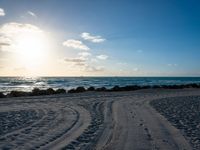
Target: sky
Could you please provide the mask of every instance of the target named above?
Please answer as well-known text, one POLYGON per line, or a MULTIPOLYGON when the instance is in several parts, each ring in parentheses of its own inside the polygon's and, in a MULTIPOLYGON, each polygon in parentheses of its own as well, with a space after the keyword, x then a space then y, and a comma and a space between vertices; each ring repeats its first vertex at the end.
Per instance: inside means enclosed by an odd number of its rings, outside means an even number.
POLYGON ((14 0, 0 0, 0 76, 200 76, 200 0, 195 0, 108 0, 14 0))

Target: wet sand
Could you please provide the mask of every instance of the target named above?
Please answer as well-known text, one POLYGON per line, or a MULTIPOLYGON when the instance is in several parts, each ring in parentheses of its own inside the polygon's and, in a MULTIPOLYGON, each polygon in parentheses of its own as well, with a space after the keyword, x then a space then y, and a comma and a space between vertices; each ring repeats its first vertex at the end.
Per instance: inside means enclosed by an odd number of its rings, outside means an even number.
MULTIPOLYGON (((186 134, 187 131, 191 133, 195 132, 199 133, 199 128, 192 127, 187 124, 187 121, 183 122, 184 128, 177 126, 177 121, 191 119, 191 117, 183 118, 177 110, 184 111, 190 116, 193 111, 189 111, 186 105, 182 105, 182 100, 186 103, 193 100, 200 101, 200 90, 196 89, 169 90, 155 89, 153 90, 150 89, 131 92, 88 92, 84 93, 48 96, 11 98, 0 99, 0 149, 42 149, 46 150, 51 149, 61 149, 66 150, 75 149, 122 150, 147 150, 151 149, 158 150, 172 150, 183 149, 188 150, 198 148, 199 140, 191 140, 188 135, 197 136, 196 134, 186 134), (170 114, 177 118, 170 120, 170 114), (198 143, 195 146, 192 141, 198 143), (176 120, 175 124, 172 120, 176 120)), ((197 119, 200 115, 194 114, 197 119)))

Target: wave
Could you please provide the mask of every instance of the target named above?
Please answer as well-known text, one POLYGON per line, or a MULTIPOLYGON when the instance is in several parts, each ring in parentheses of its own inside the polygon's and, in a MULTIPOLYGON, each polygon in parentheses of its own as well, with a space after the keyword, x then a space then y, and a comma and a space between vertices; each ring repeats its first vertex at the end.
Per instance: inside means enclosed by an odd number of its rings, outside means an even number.
POLYGON ((200 83, 200 77, 44 77, 34 78, 14 77, 0 77, 0 92, 1 92, 7 93, 14 90, 25 91, 30 91, 34 88, 46 89, 47 88, 55 88, 53 89, 63 88, 67 90, 81 86, 83 86, 87 88, 91 86, 96 87, 94 88, 103 87, 110 88, 116 86, 116 85, 120 86, 135 85, 141 86, 164 85, 177 85, 195 83, 200 83))

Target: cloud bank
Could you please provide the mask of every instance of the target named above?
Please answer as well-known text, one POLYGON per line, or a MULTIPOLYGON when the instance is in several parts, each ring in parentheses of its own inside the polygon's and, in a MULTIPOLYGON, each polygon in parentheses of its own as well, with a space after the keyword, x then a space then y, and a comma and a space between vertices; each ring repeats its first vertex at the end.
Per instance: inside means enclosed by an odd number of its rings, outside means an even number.
MULTIPOLYGON (((91 72, 95 73, 104 71, 105 70, 104 66, 99 65, 97 59, 100 60, 105 60, 109 57, 107 55, 103 55, 93 56, 93 55, 87 51, 91 49, 80 40, 70 39, 63 42, 63 46, 64 46, 75 49, 82 50, 83 50, 82 52, 78 52, 76 57, 72 58, 64 58, 64 61, 72 70, 76 69, 81 70, 85 72, 91 72), (97 61, 92 61, 95 60, 97 61)), ((89 41, 93 43, 99 43, 105 41, 105 39, 100 36, 94 36, 89 33, 84 32, 84 33, 81 34, 81 37, 85 40, 89 41)), ((63 60, 61 61, 62 63, 63 61, 63 60)))

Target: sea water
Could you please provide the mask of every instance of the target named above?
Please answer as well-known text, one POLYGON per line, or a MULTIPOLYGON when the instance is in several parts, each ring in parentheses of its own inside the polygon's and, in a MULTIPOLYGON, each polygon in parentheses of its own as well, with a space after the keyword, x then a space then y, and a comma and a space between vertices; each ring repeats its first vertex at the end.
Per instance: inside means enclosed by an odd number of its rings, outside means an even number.
POLYGON ((103 87, 110 88, 117 85, 119 86, 134 85, 175 85, 194 83, 200 84, 200 77, 0 77, 0 92, 7 93, 14 90, 25 91, 30 91, 34 88, 44 89, 51 88, 55 89, 62 88, 66 89, 67 90, 78 87, 79 86, 83 86, 86 88, 91 86, 96 87, 103 87))

